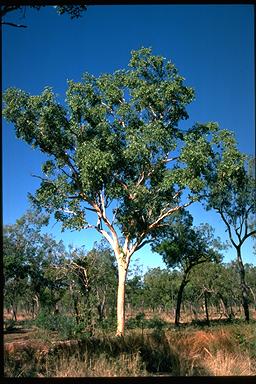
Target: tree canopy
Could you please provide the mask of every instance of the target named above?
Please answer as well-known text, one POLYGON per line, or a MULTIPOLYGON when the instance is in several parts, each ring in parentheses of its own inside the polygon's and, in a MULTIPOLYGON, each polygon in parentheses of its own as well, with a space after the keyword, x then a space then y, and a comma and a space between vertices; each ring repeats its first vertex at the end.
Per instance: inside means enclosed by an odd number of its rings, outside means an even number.
POLYGON ((188 118, 185 106, 193 100, 194 91, 183 84, 183 80, 172 63, 159 56, 153 56, 150 49, 144 48, 133 52, 129 65, 132 69, 117 71, 113 74, 104 74, 97 78, 89 74, 84 74, 81 82, 69 81, 66 96, 67 109, 60 104, 50 87, 46 87, 40 96, 31 96, 26 92, 11 87, 4 94, 4 116, 11 122, 15 124, 17 137, 24 140, 33 147, 37 148, 51 157, 42 167, 45 177, 33 198, 34 202, 55 214, 55 218, 63 223, 64 227, 82 229, 88 224, 86 220, 86 210, 94 211, 100 223, 90 225, 109 239, 108 235, 102 228, 104 223, 113 234, 112 223, 116 223, 129 242, 135 239, 136 247, 169 215, 179 207, 180 196, 187 186, 193 192, 187 200, 188 205, 193 200, 192 196, 204 186, 204 177, 203 173, 214 154, 206 135, 218 130, 217 124, 196 125, 185 133, 177 127, 179 120, 188 118), (112 219, 107 218, 107 211, 114 199, 119 201, 112 219), (177 156, 169 157, 170 153, 176 154, 183 141, 183 147, 177 156))

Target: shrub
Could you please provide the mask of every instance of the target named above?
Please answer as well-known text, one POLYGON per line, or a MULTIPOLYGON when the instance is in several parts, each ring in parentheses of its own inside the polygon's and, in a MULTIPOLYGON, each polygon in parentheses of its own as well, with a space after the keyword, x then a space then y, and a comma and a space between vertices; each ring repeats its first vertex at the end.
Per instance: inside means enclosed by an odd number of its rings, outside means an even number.
POLYGON ((142 312, 137 314, 135 318, 132 318, 128 319, 126 325, 128 329, 143 328, 154 329, 160 331, 165 327, 168 323, 161 319, 156 316, 155 316, 151 319, 145 319, 145 314, 142 312))
POLYGON ((54 315, 42 310, 36 319, 35 324, 39 327, 51 331, 57 331, 61 339, 68 340, 68 339, 79 338, 79 339, 87 337, 91 334, 86 328, 88 326, 83 321, 77 324, 75 318, 62 315, 63 314, 54 315))

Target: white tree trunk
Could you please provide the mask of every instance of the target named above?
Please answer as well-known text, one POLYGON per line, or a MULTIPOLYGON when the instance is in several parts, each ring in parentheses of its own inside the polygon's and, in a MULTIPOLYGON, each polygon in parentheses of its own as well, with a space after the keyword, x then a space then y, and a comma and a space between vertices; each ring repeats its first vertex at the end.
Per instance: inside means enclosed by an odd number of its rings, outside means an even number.
POLYGON ((118 284, 117 305, 117 328, 116 335, 119 336, 123 336, 124 334, 125 322, 125 286, 127 271, 128 266, 126 266, 119 264, 118 267, 118 284))

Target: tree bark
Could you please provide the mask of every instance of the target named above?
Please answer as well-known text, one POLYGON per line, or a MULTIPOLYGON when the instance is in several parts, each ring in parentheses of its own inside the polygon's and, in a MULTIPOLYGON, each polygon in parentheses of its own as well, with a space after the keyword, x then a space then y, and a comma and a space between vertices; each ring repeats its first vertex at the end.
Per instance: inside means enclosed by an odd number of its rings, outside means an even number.
POLYGON ((123 265, 123 264, 119 263, 118 268, 118 283, 117 304, 117 327, 116 336, 124 336, 125 320, 125 285, 128 266, 123 265))
POLYGON ((184 289, 188 282, 187 278, 187 274, 185 274, 183 278, 180 286, 179 289, 177 297, 176 309, 175 316, 175 326, 179 326, 180 322, 180 313, 182 301, 182 297, 184 289))
POLYGON ((208 304, 208 300, 207 296, 208 294, 207 290, 204 290, 204 294, 205 310, 206 318, 206 322, 209 327, 210 324, 209 319, 208 304))
POLYGON ((254 308, 256 311, 256 297, 253 290, 249 285, 248 288, 251 293, 253 297, 254 304, 254 308))
POLYGON ((245 271, 244 266, 242 261, 241 252, 241 247, 239 246, 235 249, 237 249, 237 259, 239 270, 240 278, 240 282, 242 297, 242 304, 244 311, 245 319, 248 323, 250 319, 249 311, 249 307, 248 288, 245 279, 245 271))
POLYGON ((104 314, 105 306, 105 302, 106 298, 104 294, 102 301, 97 305, 97 308, 99 316, 99 321, 102 322, 105 316, 104 314))
POLYGON ((32 299, 35 304, 36 308, 35 315, 37 316, 39 312, 40 305, 39 302, 39 298, 37 294, 35 294, 33 298, 34 299, 32 299))
POLYGON ((221 293, 218 292, 218 294, 220 301, 222 309, 223 310, 224 316, 228 317, 228 308, 226 300, 221 293))

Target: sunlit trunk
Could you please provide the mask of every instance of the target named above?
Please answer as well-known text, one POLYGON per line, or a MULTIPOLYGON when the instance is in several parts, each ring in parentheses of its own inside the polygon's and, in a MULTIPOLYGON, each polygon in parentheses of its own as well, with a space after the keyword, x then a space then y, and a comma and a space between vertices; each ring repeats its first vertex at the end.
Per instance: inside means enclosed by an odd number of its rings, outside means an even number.
POLYGON ((35 294, 33 298, 33 302, 35 303, 35 308, 33 305, 34 312, 34 316, 37 316, 39 312, 40 305, 39 302, 39 298, 37 294, 35 294))
POLYGON ((116 335, 118 336, 122 336, 124 335, 125 323, 125 285, 127 272, 127 268, 119 263, 118 270, 118 283, 117 304, 117 328, 116 335))

